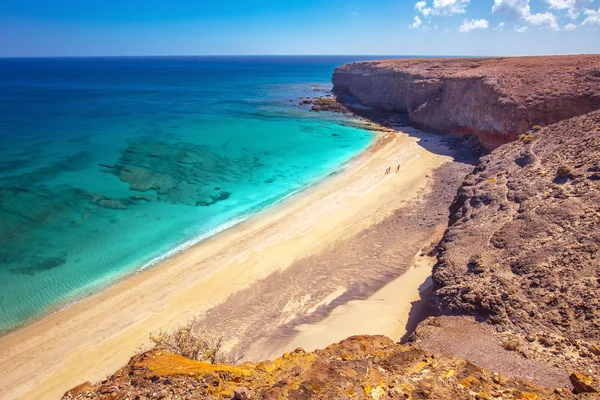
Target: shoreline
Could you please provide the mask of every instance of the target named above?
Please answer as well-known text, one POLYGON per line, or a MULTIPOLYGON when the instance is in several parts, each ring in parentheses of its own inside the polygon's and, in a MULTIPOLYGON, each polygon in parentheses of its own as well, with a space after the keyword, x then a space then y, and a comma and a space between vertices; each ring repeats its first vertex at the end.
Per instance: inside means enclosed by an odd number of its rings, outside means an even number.
POLYGON ((149 268, 129 277, 62 310, 0 337, 0 363, 11 366, 9 371, 5 366, 0 381, 0 397, 54 398, 83 380, 97 381, 127 362, 136 351, 147 345, 148 333, 174 328, 194 316, 202 315, 234 294, 248 288, 303 258, 350 237, 386 218, 400 203, 418 199, 420 190, 428 186, 427 173, 451 160, 451 151, 441 144, 442 136, 422 133, 410 128, 411 135, 399 132, 380 134, 371 146, 352 160, 341 172, 331 174, 297 195, 252 216, 247 220, 205 240, 149 268), (403 165, 402 174, 384 175, 385 166, 396 162, 403 165), (435 154, 422 147, 421 140, 429 140, 440 154, 435 154), (356 226, 349 226, 348 221, 356 222, 356 226))
MULTIPOLYGON (((73 306, 132 277, 142 273, 191 248, 203 242, 221 234, 253 218, 260 218, 262 214, 268 212, 273 208, 279 206, 283 207, 286 201, 292 201, 295 196, 300 195, 306 190, 316 185, 325 184, 326 180, 342 172, 358 159, 368 153, 371 149, 385 133, 371 131, 373 137, 372 142, 364 149, 333 170, 319 178, 291 192, 256 211, 244 214, 217 226, 204 233, 177 245, 163 254, 120 276, 115 279, 109 279, 105 282, 88 284, 81 290, 81 294, 75 295, 72 300, 66 301, 49 308, 38 315, 15 325, 8 329, 0 332, 0 339, 5 336, 18 331, 45 318, 68 309, 73 306)), ((355 121, 353 126, 369 131, 355 121)))

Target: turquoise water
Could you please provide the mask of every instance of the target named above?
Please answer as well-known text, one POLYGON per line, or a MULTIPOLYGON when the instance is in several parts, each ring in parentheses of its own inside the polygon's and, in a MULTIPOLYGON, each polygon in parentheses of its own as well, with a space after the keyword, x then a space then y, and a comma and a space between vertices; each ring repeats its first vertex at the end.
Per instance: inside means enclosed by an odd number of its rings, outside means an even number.
POLYGON ((290 57, 246 58, 101 58, 79 59, 0 59, 0 275, 0 333, 64 305, 143 268, 181 248, 224 229, 334 171, 370 144, 372 134, 349 125, 343 117, 309 112, 308 108, 295 106, 299 97, 314 96, 329 88, 333 67, 360 57, 290 57))

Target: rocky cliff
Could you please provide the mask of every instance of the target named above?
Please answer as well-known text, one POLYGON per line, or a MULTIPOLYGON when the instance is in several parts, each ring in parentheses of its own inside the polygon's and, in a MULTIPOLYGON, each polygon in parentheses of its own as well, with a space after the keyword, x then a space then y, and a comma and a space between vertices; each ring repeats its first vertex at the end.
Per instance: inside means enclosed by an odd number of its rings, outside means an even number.
POLYGON ((470 315, 495 326, 499 336, 509 338, 531 358, 545 359, 569 369, 590 369, 600 375, 600 110, 531 132, 483 157, 472 173, 466 178, 451 208, 450 224, 440 244, 439 262, 434 270, 433 277, 436 287, 434 302, 439 313, 446 315, 470 315))
POLYGON ((513 140, 519 135, 537 125, 544 126, 600 108, 600 55, 578 56, 472 59, 406 59, 352 63, 338 67, 333 74, 334 91, 341 101, 360 113, 378 112, 393 113, 398 112, 407 113, 412 123, 425 130, 462 135, 476 135, 485 148, 492 149, 513 140))

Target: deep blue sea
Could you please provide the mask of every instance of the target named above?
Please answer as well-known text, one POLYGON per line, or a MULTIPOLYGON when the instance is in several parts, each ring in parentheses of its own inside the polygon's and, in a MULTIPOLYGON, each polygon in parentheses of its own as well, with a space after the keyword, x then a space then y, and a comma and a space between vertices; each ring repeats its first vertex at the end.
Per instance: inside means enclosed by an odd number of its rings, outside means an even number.
POLYGON ((356 128, 344 117, 310 112, 308 108, 295 106, 301 97, 312 97, 330 89, 331 75, 335 66, 366 57, 212 57, 150 58, 126 58, 0 59, 0 333, 61 307, 238 222, 331 173, 367 147, 373 138, 369 132, 356 128))

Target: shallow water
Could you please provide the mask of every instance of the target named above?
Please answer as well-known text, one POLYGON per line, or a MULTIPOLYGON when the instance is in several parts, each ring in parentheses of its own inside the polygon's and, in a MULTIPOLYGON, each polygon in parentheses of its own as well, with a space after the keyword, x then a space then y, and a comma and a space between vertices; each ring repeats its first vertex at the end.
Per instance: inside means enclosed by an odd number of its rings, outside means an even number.
POLYGON ((330 78, 334 67, 361 57, 184 58, 0 59, 0 333, 98 289, 204 237, 212 235, 336 170, 371 143, 371 133, 351 126, 343 117, 309 112, 307 108, 293 106, 299 97, 314 96, 331 87, 330 78))

